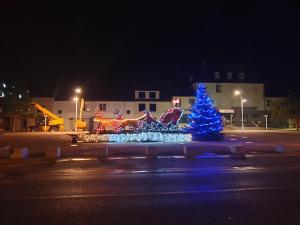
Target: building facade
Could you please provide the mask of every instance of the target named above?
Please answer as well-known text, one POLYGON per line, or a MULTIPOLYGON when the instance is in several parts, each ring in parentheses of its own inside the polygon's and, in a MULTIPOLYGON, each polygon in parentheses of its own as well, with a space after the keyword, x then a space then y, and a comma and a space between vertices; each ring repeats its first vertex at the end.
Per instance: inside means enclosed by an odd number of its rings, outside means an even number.
MULTIPOLYGON (((115 112, 117 111, 122 114, 124 118, 139 118, 145 110, 151 112, 154 117, 158 118, 170 108, 173 104, 173 99, 179 99, 179 104, 185 112, 180 121, 181 125, 187 123, 187 119, 191 105, 194 103, 195 99, 194 95, 190 94, 180 95, 170 95, 168 100, 162 100, 160 97, 160 90, 134 90, 134 99, 126 101, 111 101, 99 100, 85 101, 85 109, 83 112, 83 119, 87 124, 87 128, 90 130, 94 130, 99 125, 93 121, 95 114, 95 109, 99 109, 104 113, 103 117, 108 118, 115 118, 115 112)), ((259 125, 263 126, 265 110, 267 109, 265 107, 264 84, 242 83, 205 83, 208 91, 214 101, 216 106, 224 117, 225 123, 228 125, 233 125, 240 126, 241 120, 241 103, 240 96, 235 96, 234 91, 239 90, 243 98, 247 99, 247 101, 244 105, 244 120, 245 126, 255 126, 259 125)), ((47 108, 55 114, 63 118, 65 123, 64 126, 66 131, 72 131, 75 127, 75 102, 71 100, 61 101, 63 100, 58 101, 51 98, 37 98, 34 100, 47 108)), ((194 90, 191 92, 195 92, 198 83, 194 83, 193 86, 194 90)))

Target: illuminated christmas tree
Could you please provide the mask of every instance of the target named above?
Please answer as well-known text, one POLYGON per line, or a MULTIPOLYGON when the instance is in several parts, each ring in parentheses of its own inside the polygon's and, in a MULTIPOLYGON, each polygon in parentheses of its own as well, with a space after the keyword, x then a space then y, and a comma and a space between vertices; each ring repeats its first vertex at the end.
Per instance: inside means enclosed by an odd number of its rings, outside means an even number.
POLYGON ((190 109, 191 113, 188 118, 189 118, 189 130, 192 134, 193 140, 218 140, 222 139, 223 135, 221 132, 223 129, 221 114, 219 112, 215 107, 213 101, 207 92, 206 88, 204 84, 199 84, 197 90, 195 102, 190 109))

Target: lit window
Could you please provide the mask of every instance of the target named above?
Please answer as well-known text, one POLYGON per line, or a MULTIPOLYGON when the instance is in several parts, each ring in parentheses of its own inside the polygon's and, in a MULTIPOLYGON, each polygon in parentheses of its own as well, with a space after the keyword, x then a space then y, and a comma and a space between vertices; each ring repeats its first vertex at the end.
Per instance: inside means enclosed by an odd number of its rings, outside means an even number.
POLYGON ((156 92, 151 92, 153 91, 149 92, 149 98, 152 99, 156 99, 156 92))
POLYGON ((216 79, 220 79, 220 73, 218 72, 214 72, 214 78, 216 79))
POLYGON ((145 92, 138 92, 138 98, 141 99, 145 99, 145 92))
POLYGON ((144 103, 140 103, 142 104, 139 104, 139 112, 145 111, 146 107, 144 103))
POLYGON ((232 79, 232 72, 227 72, 227 79, 232 79))
POLYGON ((150 104, 150 112, 156 112, 156 104, 150 104))
POLYGON ((100 111, 106 111, 106 104, 101 104, 103 103, 99 104, 99 107, 100 111))
POLYGON ((240 79, 244 79, 245 78, 245 74, 243 73, 239 73, 239 77, 240 79))
POLYGON ((216 91, 217 93, 221 93, 222 91, 221 86, 222 85, 218 84, 216 86, 216 91))

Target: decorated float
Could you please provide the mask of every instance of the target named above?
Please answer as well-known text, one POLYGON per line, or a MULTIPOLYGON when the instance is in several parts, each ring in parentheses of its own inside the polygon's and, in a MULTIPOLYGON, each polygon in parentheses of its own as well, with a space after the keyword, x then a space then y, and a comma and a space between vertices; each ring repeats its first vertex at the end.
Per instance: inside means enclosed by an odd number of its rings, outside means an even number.
POLYGON ((103 112, 98 109, 95 110, 95 116, 94 121, 99 123, 95 134, 83 134, 78 137, 85 142, 115 142, 119 143, 128 142, 186 142, 191 140, 191 135, 179 128, 179 121, 183 113, 182 109, 178 107, 174 107, 169 109, 158 119, 154 118, 150 112, 144 111, 140 117, 131 119, 124 119, 122 114, 117 110, 114 111, 115 118, 105 118, 103 112))
POLYGON ((179 126, 179 121, 184 111, 179 106, 178 102, 173 102, 174 106, 161 115, 159 119, 154 118, 150 112, 144 112, 140 117, 131 119, 124 119, 122 113, 118 110, 114 111, 115 118, 105 118, 103 112, 98 109, 95 110, 95 116, 94 121, 99 123, 95 133, 85 134, 79 135, 79 139, 85 142, 115 142, 119 143, 134 142, 187 142, 192 140, 199 141, 207 141, 222 140, 223 136, 222 132, 223 128, 221 115, 215 106, 213 101, 209 95, 204 84, 199 84, 197 89, 195 101, 190 109, 190 113, 188 117, 188 126, 181 128, 179 126))

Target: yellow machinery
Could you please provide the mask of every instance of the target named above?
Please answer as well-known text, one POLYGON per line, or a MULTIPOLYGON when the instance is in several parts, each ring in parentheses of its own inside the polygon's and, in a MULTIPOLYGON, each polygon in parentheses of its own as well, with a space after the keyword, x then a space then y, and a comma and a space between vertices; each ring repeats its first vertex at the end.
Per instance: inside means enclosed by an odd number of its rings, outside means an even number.
POLYGON ((76 121, 75 125, 77 126, 77 130, 85 130, 87 126, 86 122, 84 121, 83 121, 82 117, 84 106, 84 100, 85 99, 81 98, 80 107, 79 119, 76 121))
POLYGON ((48 131, 52 132, 59 131, 64 131, 64 119, 57 116, 48 110, 37 103, 36 102, 32 102, 32 105, 37 109, 43 113, 45 118, 46 118, 46 124, 41 124, 43 123, 36 124, 36 126, 31 126, 30 130, 33 131, 48 131))

